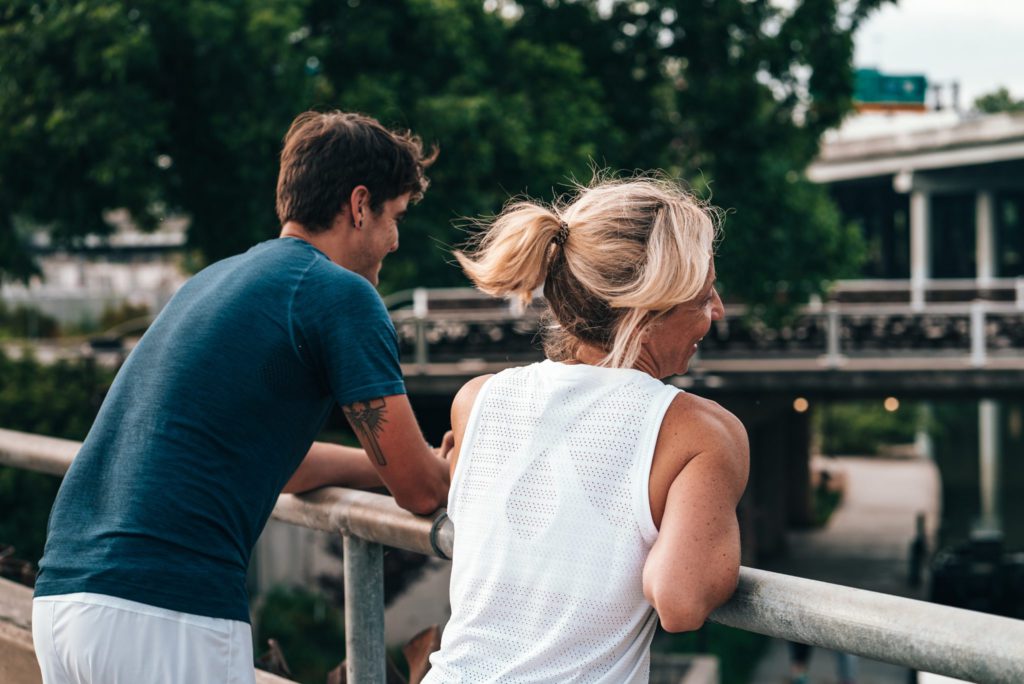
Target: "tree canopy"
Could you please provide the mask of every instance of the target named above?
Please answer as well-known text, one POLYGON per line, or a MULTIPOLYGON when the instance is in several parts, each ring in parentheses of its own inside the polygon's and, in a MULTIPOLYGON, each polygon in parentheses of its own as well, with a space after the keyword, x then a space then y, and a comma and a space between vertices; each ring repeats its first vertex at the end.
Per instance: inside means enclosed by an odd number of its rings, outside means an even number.
POLYGON ((496 212, 511 195, 525 193, 548 200, 568 188, 571 178, 586 182, 595 166, 621 170, 660 169, 683 180, 728 213, 718 272, 728 292, 767 307, 799 300, 855 268, 860 252, 856 232, 842 225, 823 188, 810 184, 801 172, 817 152, 820 135, 850 110, 852 35, 863 18, 885 0, 804 0, 785 10, 769 0, 657 0, 613 3, 542 0, 404 0, 387 3, 317 0, 13 0, 0 9, 0 269, 7 277, 27 275, 32 266, 23 248, 27 226, 44 226, 58 242, 72 243, 86 234, 108 232, 103 211, 125 206, 145 229, 172 212, 190 215, 189 243, 209 263, 277 234, 273 197, 280 140, 294 115, 307 108, 359 110, 391 126, 410 128, 442 149, 427 196, 403 224, 402 249, 389 258, 382 275, 384 289, 465 283, 446 257, 446 248, 465 237, 457 219, 496 212))
POLYGON ((989 114, 1007 112, 1017 112, 1024 111, 1024 99, 1015 99, 1006 87, 1002 87, 992 92, 984 94, 975 99, 974 104, 974 108, 980 112, 989 114))

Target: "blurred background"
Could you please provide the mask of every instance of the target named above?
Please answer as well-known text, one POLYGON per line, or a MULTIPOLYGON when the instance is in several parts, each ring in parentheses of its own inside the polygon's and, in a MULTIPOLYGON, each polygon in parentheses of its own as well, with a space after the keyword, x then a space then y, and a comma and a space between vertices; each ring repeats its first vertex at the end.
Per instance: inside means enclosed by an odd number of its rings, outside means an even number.
MULTIPOLYGON (((691 373, 668 381, 721 402, 742 418, 752 438, 752 480, 741 507, 745 564, 1024 618, 1024 163, 1024 5, 1013 0, 652 0, 648 1, 470 0, 4 0, 0 5, 0 427, 82 440, 119 364, 174 291, 201 267, 277 235, 274 196, 280 142, 293 116, 308 108, 354 110, 415 133, 441 150, 426 196, 402 224, 401 249, 387 258, 379 284, 398 328, 410 393, 430 440, 444 433, 449 401, 462 382, 484 371, 538 359, 537 306, 518 308, 470 293, 449 252, 469 236, 469 218, 492 214, 516 194, 552 200, 600 170, 662 170, 723 210, 725 227, 716 262, 728 316, 709 333, 691 373)), ((340 658, 339 544, 306 530, 272 523, 260 544, 251 576, 259 654, 267 636, 278 639, 298 681, 319 681, 340 658)), ((0 573, 31 581, 57 479, 0 467, 0 573)), ((658 651, 716 653, 720 682, 780 682, 799 672, 784 644, 711 625, 693 635, 658 637, 658 651)), ((387 555, 389 641, 399 644, 424 626, 446 619, 446 565, 397 551, 387 555)), ((912 673, 861 662, 857 682, 906 682, 912 673)), ((812 681, 840 681, 829 657, 811 654, 812 681)), ((323 437, 354 441, 338 415, 323 437)))

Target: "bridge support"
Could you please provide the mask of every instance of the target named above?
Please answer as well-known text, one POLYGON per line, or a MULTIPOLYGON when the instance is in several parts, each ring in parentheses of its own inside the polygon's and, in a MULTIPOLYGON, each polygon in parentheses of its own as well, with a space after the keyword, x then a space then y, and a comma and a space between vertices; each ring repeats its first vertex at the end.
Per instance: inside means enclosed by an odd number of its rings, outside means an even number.
POLYGON ((930 196, 928 192, 921 190, 915 190, 911 192, 910 202, 911 300, 912 307, 917 310, 923 310, 925 303, 925 292, 927 281, 930 276, 930 247, 929 243, 930 221, 930 196))
POLYGON ((984 530, 1001 530, 1000 512, 1001 508, 1000 485, 1001 458, 999 433, 1000 429, 999 418, 999 403, 991 399, 984 399, 979 402, 979 457, 981 514, 978 526, 984 530))
POLYGON ((795 412, 788 396, 752 401, 738 401, 722 398, 723 405, 736 414, 747 429, 752 455, 750 481, 740 506, 741 530, 744 546, 744 557, 752 562, 762 556, 770 557, 784 552, 786 545, 786 532, 793 527, 807 527, 812 521, 810 474, 810 414, 795 412))
POLYGON ((978 191, 976 195, 975 217, 976 231, 976 273, 978 285, 982 287, 990 286, 992 281, 996 276, 995 227, 995 202, 994 193, 987 189, 978 191))

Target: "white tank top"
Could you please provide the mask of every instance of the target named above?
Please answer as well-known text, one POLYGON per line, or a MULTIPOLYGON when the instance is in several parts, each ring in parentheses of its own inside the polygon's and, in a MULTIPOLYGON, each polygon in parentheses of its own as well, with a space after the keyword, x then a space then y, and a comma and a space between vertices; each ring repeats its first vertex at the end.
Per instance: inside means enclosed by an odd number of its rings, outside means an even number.
POLYGON ((650 513, 648 485, 653 453, 665 411, 679 391, 640 371, 546 362, 504 371, 484 383, 472 409, 449 494, 448 513, 457 530, 450 593, 452 615, 424 683, 457 682, 598 682, 615 684, 649 681, 649 647, 658 619, 642 592, 642 570, 657 533, 650 513))

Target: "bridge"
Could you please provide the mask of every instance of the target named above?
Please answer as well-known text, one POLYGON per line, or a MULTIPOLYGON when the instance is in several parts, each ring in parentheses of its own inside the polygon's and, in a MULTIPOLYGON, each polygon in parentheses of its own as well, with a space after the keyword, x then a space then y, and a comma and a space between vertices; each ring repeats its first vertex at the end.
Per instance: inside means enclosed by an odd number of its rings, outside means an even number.
MULTIPOLYGON (((757 460, 747 498, 744 535, 753 554, 781 552, 787 527, 809 522, 809 502, 810 416, 793 409, 795 399, 808 401, 893 396, 931 400, 943 397, 978 400, 982 515, 993 520, 999 511, 999 401, 1024 396, 1024 278, 937 280, 914 284, 909 279, 840 281, 825 300, 804 304, 787 323, 773 328, 748 317, 742 306, 726 305, 726 318, 713 324, 687 374, 668 379, 672 384, 722 402, 745 422, 757 460)), ((468 289, 417 289, 392 294, 386 300, 399 337, 406 383, 413 405, 429 439, 437 440, 447 427, 451 397, 469 378, 542 359, 539 337, 542 300, 525 307, 468 289)), ((130 347, 120 336, 144 327, 145 321, 133 321, 131 327, 113 331, 86 352, 116 364, 130 347)), ((39 359, 84 353, 79 347, 39 351, 39 359)))
MULTIPOLYGON (((687 375, 670 379, 673 384, 712 395, 782 393, 789 395, 851 396, 898 392, 931 396, 952 392, 960 396, 991 396, 1024 391, 1024 278, 994 280, 983 290, 972 281, 936 281, 926 292, 928 303, 914 304, 909 281, 847 281, 836 286, 828 302, 815 302, 799 307, 793 319, 775 328, 749 318, 743 306, 726 306, 726 318, 714 323, 687 375)), ((525 308, 462 288, 436 290, 423 288, 401 292, 386 298, 400 341, 409 393, 451 395, 470 377, 542 359, 539 342, 541 300, 525 308)))
MULTIPOLYGON (((838 650, 915 669, 986 684, 1014 684, 1024 681, 1024 621, 1010 619, 773 573, 744 566, 735 595, 710 616, 714 622, 775 637, 838 650)), ((352 490, 327 488, 300 496, 282 494, 272 515, 289 523, 343 535, 345 551, 344 569, 347 675, 349 682, 383 683, 385 679, 384 617, 382 556, 384 545, 449 559, 457 532, 442 510, 431 517, 417 517, 399 509, 390 497, 352 490)), ((0 679, 11 684, 34 684, 39 681, 31 646, 29 592, 5 582, 0 585, 0 679)), ((80 447, 80 443, 0 429, 0 464, 58 475, 65 472, 80 447)), ((260 684, 283 681, 279 678, 260 673, 260 684)))

